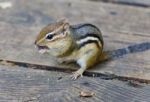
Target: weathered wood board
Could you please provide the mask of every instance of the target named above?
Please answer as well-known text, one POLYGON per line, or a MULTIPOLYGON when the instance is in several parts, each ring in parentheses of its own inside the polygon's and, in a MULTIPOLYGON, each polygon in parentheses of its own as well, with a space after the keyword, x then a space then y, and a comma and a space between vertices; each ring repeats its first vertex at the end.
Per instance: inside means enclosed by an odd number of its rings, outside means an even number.
POLYGON ((41 70, 28 69, 21 67, 12 67, 0 66, 0 102, 150 102, 150 86, 148 85, 143 85, 136 87, 131 87, 127 82, 123 83, 119 81, 113 80, 104 80, 97 78, 92 78, 84 77, 77 80, 76 81, 70 80, 70 74, 64 73, 43 71, 41 70), (80 96, 80 92, 82 91, 88 91, 93 92, 96 94, 92 97, 87 97, 89 98, 81 97, 80 96))
POLYGON ((109 73, 121 76, 141 78, 142 79, 146 79, 150 80, 150 58, 149 60, 150 54, 150 34, 149 36, 150 31, 149 27, 150 27, 150 8, 139 8, 133 7, 123 6, 112 4, 107 4, 99 2, 82 1, 78 0, 74 1, 68 0, 48 0, 44 1, 40 0, 35 1, 13 0, 8 0, 8 2, 13 3, 11 7, 4 9, 0 9, 1 14, 0 17, 0 32, 1 30, 0 39, 0 59, 5 60, 10 60, 18 62, 22 62, 59 67, 68 68, 68 66, 58 65, 55 60, 53 60, 50 56, 46 55, 40 55, 35 48, 33 43, 36 36, 42 27, 56 19, 67 18, 73 24, 88 22, 97 25, 102 31, 104 37, 105 45, 105 50, 108 51, 113 51, 111 50, 119 51, 121 50, 117 50, 122 48, 123 52, 119 52, 121 58, 116 58, 106 63, 101 64, 90 70, 90 72, 109 73), (128 50, 130 51, 124 54, 124 51, 126 51, 128 50))

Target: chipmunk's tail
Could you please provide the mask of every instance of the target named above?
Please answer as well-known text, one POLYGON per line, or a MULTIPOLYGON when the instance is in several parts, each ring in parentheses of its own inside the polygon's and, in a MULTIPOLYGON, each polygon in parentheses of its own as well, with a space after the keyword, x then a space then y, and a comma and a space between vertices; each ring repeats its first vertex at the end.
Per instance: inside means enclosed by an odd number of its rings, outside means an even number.
POLYGON ((122 48, 110 51, 103 51, 100 57, 99 56, 99 61, 102 62, 103 62, 114 59, 120 58, 128 54, 136 53, 145 51, 150 49, 150 43, 149 42, 145 42, 143 43, 138 44, 127 46, 129 47, 123 48, 122 48))

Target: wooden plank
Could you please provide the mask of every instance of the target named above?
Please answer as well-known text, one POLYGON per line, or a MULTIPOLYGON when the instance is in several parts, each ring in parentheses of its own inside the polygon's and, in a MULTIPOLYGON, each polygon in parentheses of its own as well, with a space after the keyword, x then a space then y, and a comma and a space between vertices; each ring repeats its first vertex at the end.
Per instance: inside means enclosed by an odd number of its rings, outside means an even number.
MULTIPOLYGON (((140 34, 149 35, 148 33, 150 32, 149 27, 150 23, 145 21, 149 21, 149 17, 150 9, 148 8, 143 8, 129 7, 104 3, 98 2, 93 2, 82 0, 84 1, 75 0, 77 1, 65 0, 63 2, 60 0, 55 1, 49 0, 43 1, 39 0, 35 2, 32 1, 28 2, 24 2, 23 0, 19 2, 15 0, 9 1, 12 2, 13 6, 12 5, 12 10, 1 10, 1 21, 2 21, 15 24, 19 24, 23 26, 23 24, 28 26, 33 24, 35 23, 37 24, 36 28, 37 27, 43 26, 48 23, 51 22, 52 18, 58 19, 63 18, 68 18, 71 23, 75 24, 85 22, 93 23, 100 27, 102 30, 107 31, 116 32, 116 31, 129 33, 136 34, 140 34), (9 16, 12 20, 11 20, 7 17, 7 18, 4 16, 9 16), (33 6, 32 3, 37 5, 33 6), (61 6, 56 6, 59 4, 61 6), (19 12, 18 8, 20 8, 19 12)), ((40 29, 41 28, 37 29, 37 33, 40 29)))
POLYGON ((27 63, 45 65, 58 67, 69 68, 73 68, 77 66, 58 65, 55 60, 52 59, 52 57, 45 55, 40 55, 34 47, 34 41, 37 34, 41 28, 50 22, 52 22, 53 18, 60 18, 65 17, 69 19, 72 24, 76 24, 82 22, 90 22, 96 25, 101 28, 104 37, 105 45, 105 50, 110 51, 119 52, 116 54, 120 54, 120 58, 117 58, 106 63, 101 64, 90 70, 90 72, 109 73, 121 76, 141 78, 150 80, 150 58, 149 60, 150 54, 150 45, 149 43, 150 39, 149 35, 150 29, 149 30, 150 22, 150 16, 149 18, 150 9, 121 6, 120 5, 106 4, 99 2, 98 3, 86 1, 81 1, 75 0, 77 1, 64 0, 63 2, 60 0, 56 0, 55 2, 51 0, 41 2, 40 0, 27 2, 25 1, 19 1, 13 0, 12 3, 13 4, 11 9, 7 9, 1 10, 1 16, 0 14, 1 19, 0 26, 1 26, 0 31, 1 31, 0 38, 0 59, 6 60, 10 60, 18 62, 23 62, 27 63), (56 6, 59 4, 61 6, 56 6), (34 6, 31 4, 35 4, 34 6))
POLYGON ((64 73, 39 70, 28 69, 21 67, 16 67, 0 66, 0 101, 3 102, 33 102, 50 102, 48 101, 55 102, 84 102, 82 101, 91 102, 121 102, 149 102, 150 98, 150 85, 146 85, 142 84, 138 87, 131 87, 127 82, 125 83, 115 80, 103 80, 98 78, 94 78, 84 77, 77 80, 76 81, 70 80, 70 74, 64 73), (92 97, 87 98, 81 97, 80 96, 80 92, 82 91, 90 91, 95 93, 96 94, 92 97))

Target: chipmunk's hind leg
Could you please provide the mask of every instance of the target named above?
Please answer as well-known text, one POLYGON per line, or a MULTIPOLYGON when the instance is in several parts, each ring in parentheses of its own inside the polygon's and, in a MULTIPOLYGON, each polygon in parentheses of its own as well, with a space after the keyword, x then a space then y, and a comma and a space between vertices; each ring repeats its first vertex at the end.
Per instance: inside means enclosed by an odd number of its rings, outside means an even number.
POLYGON ((72 79, 74 79, 74 80, 78 78, 78 77, 82 77, 82 75, 86 69, 94 65, 97 61, 97 57, 100 53, 99 50, 95 44, 89 44, 79 50, 79 52, 78 52, 80 57, 79 58, 77 61, 77 65, 78 63, 80 67, 80 69, 79 69, 75 72, 73 74, 72 79))
POLYGON ((59 58, 56 60, 60 63, 67 63, 65 64, 75 62, 77 59, 76 55, 77 51, 72 52, 70 55, 63 57, 59 58))

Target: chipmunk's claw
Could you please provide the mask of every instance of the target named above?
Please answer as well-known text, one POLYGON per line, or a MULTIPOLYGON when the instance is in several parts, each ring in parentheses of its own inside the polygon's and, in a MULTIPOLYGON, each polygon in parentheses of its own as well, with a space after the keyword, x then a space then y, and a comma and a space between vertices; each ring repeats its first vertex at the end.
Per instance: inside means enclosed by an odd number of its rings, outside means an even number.
POLYGON ((77 71, 72 73, 74 74, 71 76, 72 80, 75 80, 79 78, 79 77, 83 77, 83 74, 81 72, 77 71))

